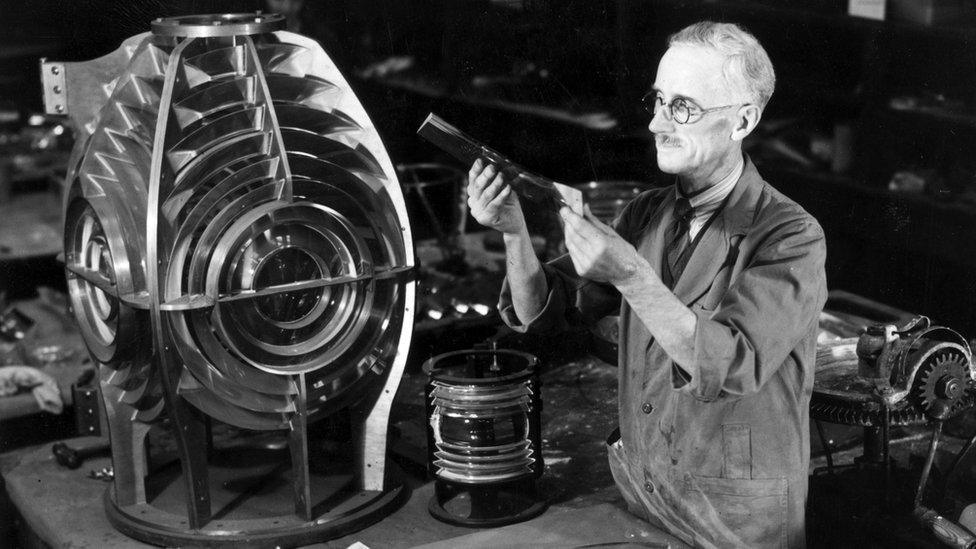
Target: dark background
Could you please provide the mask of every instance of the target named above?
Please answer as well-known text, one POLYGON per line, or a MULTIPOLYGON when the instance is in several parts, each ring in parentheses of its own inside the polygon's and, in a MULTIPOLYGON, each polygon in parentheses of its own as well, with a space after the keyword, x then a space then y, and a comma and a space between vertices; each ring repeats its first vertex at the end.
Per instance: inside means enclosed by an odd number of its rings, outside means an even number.
MULTIPOLYGON (((650 86, 668 35, 689 23, 704 18, 742 23, 764 43, 778 72, 778 86, 760 127, 747 145, 767 180, 815 214, 828 233, 828 273, 830 288, 850 291, 903 309, 927 315, 971 337, 976 335, 976 243, 976 27, 972 23, 976 7, 971 0, 934 3, 955 6, 953 16, 930 23, 897 12, 898 1, 889 1, 890 20, 881 22, 849 17, 843 0, 780 1, 578 0, 405 0, 307 2, 301 31, 320 40, 345 73, 386 142, 395 163, 446 160, 413 133, 431 110, 531 169, 562 181, 629 180, 660 186, 671 181, 655 170, 647 115, 639 108, 639 98, 650 86), (909 193, 887 190, 892 176, 905 170, 925 179, 924 191, 909 193), (604 130, 585 123, 585 115, 601 113, 617 122, 604 130), (409 67, 380 71, 392 57, 410 58, 409 67), (834 146, 836 128, 851 128, 853 138, 834 146), (835 167, 838 151, 850 152, 851 163, 835 167)), ((0 109, 27 114, 41 110, 37 58, 81 60, 108 54, 127 36, 148 30, 151 19, 161 16, 260 9, 260 2, 183 0, 127 2, 96 0, 52 2, 5 0, 0 8, 0 109)))

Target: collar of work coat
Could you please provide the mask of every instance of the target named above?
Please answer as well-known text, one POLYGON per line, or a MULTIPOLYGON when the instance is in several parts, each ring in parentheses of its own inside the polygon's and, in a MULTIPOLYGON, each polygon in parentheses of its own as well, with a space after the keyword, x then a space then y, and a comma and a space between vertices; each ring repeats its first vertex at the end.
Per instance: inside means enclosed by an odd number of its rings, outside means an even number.
MULTIPOLYGON (((742 174, 728 197, 725 205, 716 215, 715 219, 706 227, 682 275, 675 285, 673 292, 684 304, 689 306, 700 298, 709 288, 720 271, 733 265, 738 253, 738 244, 754 221, 756 207, 764 181, 747 155, 742 174), (715 258, 725 258, 721 262, 715 258)), ((651 264, 660 267, 664 260, 666 228, 674 222, 674 206, 677 196, 676 188, 666 195, 648 221, 646 234, 652 236, 647 248, 651 264)))

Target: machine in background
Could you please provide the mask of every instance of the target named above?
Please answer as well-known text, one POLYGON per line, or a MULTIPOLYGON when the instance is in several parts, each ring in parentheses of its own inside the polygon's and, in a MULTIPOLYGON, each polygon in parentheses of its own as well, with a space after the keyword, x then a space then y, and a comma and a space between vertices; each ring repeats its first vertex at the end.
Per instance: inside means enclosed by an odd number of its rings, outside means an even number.
MULTIPOLYGON (((854 505, 864 512, 868 501, 887 507, 896 514, 911 513, 941 540, 954 547, 976 547, 975 535, 923 505, 944 422, 970 409, 976 404, 976 374, 969 345, 960 334, 946 327, 932 325, 927 317, 919 316, 896 323, 883 323, 870 326, 859 336, 836 341, 818 351, 817 369, 810 409, 820 431, 821 440, 827 446, 820 421, 864 427, 863 454, 851 464, 835 465, 827 448, 827 471, 816 471, 812 481, 834 478, 833 485, 844 487, 835 495, 848 494, 843 500, 859 500, 854 505), (889 452, 890 430, 893 426, 917 425, 928 422, 932 429, 932 437, 914 494, 905 494, 908 484, 894 481, 895 474, 889 452)), ((942 478, 947 480, 973 443, 974 437, 957 455, 942 478)))

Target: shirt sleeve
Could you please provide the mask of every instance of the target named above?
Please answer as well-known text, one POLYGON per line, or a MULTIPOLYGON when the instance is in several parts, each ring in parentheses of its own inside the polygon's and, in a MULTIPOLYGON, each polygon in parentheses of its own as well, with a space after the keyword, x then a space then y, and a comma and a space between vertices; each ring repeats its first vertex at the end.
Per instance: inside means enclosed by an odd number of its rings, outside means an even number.
POLYGON ((819 314, 826 300, 826 283, 824 269, 826 250, 823 231, 813 218, 794 219, 773 230, 747 267, 740 273, 714 311, 691 308, 697 317, 692 364, 682 366, 672 363, 672 383, 676 389, 690 393, 700 400, 712 401, 722 394, 741 396, 756 393, 769 380, 801 340, 815 329, 819 314))

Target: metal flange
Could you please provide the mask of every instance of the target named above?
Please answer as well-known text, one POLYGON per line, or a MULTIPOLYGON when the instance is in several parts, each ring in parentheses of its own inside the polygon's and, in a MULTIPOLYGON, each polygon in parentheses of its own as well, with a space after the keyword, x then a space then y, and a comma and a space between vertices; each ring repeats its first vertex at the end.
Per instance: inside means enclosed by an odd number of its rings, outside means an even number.
POLYGON ((285 17, 279 14, 266 14, 257 12, 249 13, 213 14, 182 16, 156 19, 151 23, 152 32, 157 35, 184 38, 198 38, 232 36, 251 35, 266 33, 284 29, 285 23, 285 17))

